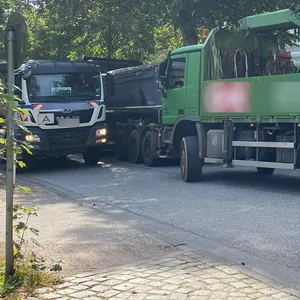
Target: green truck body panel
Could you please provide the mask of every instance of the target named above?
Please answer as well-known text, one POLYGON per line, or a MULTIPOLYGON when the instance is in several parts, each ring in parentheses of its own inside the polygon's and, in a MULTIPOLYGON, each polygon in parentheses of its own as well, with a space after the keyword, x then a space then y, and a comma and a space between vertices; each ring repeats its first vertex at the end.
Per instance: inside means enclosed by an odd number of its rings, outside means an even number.
MULTIPOLYGON (((289 9, 276 12, 248 17, 240 21, 240 31, 233 32, 225 28, 216 28, 212 30, 204 43, 200 45, 194 45, 180 48, 173 51, 168 58, 167 81, 162 103, 162 124, 167 125, 174 125, 178 119, 184 116, 199 116, 202 123, 221 123, 226 119, 230 119, 237 123, 300 123, 300 74, 289 71, 285 74, 269 75, 267 67, 259 72, 267 72, 260 76, 248 75, 253 69, 245 63, 246 72, 238 78, 233 78, 225 74, 228 68, 226 64, 230 59, 223 58, 221 67, 218 58, 220 50, 230 52, 231 49, 245 49, 250 53, 259 48, 259 59, 265 64, 284 48, 273 33, 267 31, 262 34, 260 30, 278 29, 295 27, 300 24, 300 20, 289 9), (184 76, 184 86, 172 86, 176 76, 184 76), (169 65, 175 62, 184 64, 185 68, 181 72, 169 65)), ((250 57, 245 56, 245 61, 250 57)), ((233 51, 232 55, 237 54, 233 51)))
POLYGON ((295 28, 295 26, 300 26, 300 20, 296 16, 295 12, 294 12, 289 9, 284 9, 286 10, 281 10, 273 12, 265 13, 247 17, 239 21, 239 29, 242 30, 259 31, 263 31, 275 29, 288 29, 295 28))

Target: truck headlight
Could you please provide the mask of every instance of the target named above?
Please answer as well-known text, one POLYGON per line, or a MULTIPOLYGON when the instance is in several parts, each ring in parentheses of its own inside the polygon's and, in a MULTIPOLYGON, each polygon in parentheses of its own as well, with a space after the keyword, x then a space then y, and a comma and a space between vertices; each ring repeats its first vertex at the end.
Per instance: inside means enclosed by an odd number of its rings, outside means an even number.
POLYGON ((96 135, 95 133, 96 137, 101 137, 106 136, 107 132, 106 128, 101 128, 103 129, 97 129, 96 131, 96 135))
POLYGON ((31 142, 29 143, 34 142, 39 142, 41 141, 39 136, 37 135, 26 135, 25 138, 26 142, 31 142))

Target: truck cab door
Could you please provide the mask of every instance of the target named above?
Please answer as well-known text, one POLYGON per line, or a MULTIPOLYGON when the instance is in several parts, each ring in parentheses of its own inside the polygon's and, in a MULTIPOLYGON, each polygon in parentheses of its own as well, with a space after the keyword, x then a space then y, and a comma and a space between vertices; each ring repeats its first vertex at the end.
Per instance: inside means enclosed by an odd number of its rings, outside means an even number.
POLYGON ((163 98, 162 108, 162 112, 163 124, 168 125, 174 125, 178 118, 184 116, 185 112, 185 96, 187 83, 186 81, 187 75, 186 77, 187 56, 182 57, 174 57, 169 60, 167 71, 167 76, 166 89, 163 98))

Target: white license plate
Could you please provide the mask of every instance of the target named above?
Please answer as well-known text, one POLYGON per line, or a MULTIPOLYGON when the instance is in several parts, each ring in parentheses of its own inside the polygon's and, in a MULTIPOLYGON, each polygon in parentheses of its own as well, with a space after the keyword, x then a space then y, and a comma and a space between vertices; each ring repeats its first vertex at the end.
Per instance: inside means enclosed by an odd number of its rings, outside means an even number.
POLYGON ((40 113, 38 116, 38 123, 41 124, 54 124, 54 113, 40 113))
POLYGON ((80 122, 79 124, 79 119, 75 118, 77 119, 69 118, 65 118, 63 119, 59 119, 58 122, 58 126, 61 127, 75 127, 79 126, 80 122))

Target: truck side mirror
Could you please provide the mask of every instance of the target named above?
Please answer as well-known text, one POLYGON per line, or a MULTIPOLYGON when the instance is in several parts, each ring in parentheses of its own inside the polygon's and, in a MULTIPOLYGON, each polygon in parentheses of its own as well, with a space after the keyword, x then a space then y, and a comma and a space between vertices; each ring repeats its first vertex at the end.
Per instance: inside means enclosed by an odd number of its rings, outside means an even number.
POLYGON ((106 77, 107 85, 108 95, 110 96, 114 95, 115 92, 114 87, 114 79, 112 75, 108 73, 106 73, 106 77))
POLYGON ((166 89, 165 83, 164 85, 160 79, 158 82, 158 88, 161 92, 164 98, 165 97, 167 96, 166 89))
POLYGON ((24 80, 28 80, 32 74, 31 70, 26 71, 24 72, 22 77, 24 80))
POLYGON ((166 77, 166 72, 168 64, 168 59, 166 59, 166 60, 161 63, 160 62, 159 69, 159 79, 162 79, 166 77))

